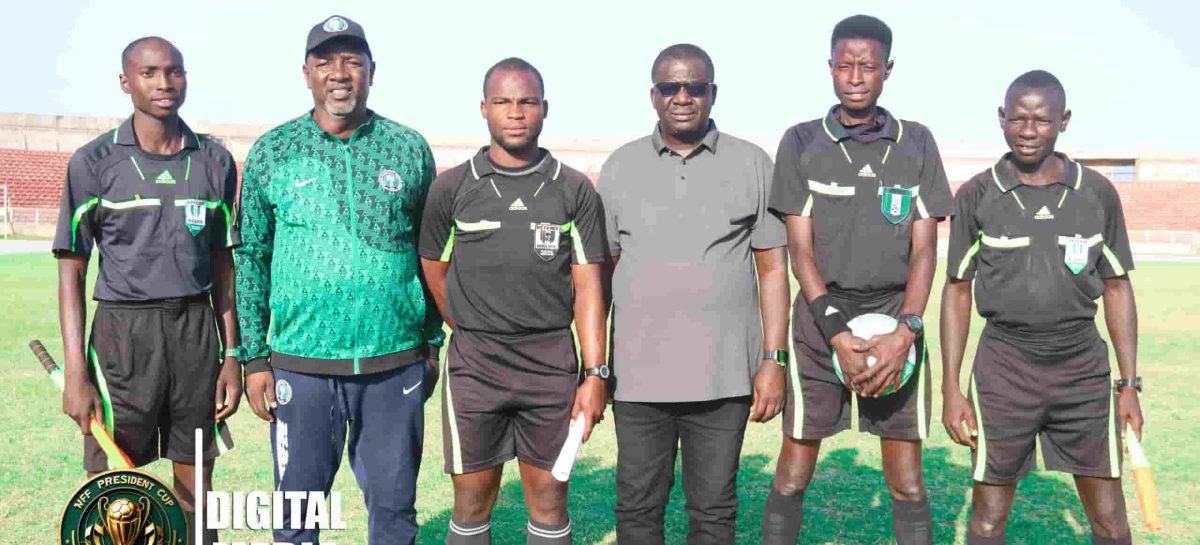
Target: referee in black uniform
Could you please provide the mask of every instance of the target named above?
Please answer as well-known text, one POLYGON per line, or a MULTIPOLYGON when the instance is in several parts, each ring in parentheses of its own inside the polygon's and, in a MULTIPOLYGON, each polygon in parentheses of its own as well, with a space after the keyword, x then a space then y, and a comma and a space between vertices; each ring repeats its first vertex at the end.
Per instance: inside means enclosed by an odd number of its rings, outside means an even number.
POLYGON ((163 457, 173 460, 174 487, 188 510, 193 508, 195 429, 203 429, 204 487, 211 490, 212 462, 219 452, 214 425, 235 413, 241 393, 231 248, 238 244, 238 234, 232 221, 237 182, 236 166, 229 152, 212 139, 194 133, 177 115, 186 95, 186 74, 181 53, 169 42, 156 36, 133 41, 122 53, 121 88, 131 97, 135 112, 127 121, 77 150, 69 162, 53 249, 59 264, 59 307, 66 366, 63 410, 77 422, 84 436, 84 466, 90 475, 109 469, 107 458, 89 432, 88 421, 94 413, 137 467, 163 457), (84 341, 86 273, 92 250, 100 251, 99 272, 93 296, 98 302, 89 343, 84 341))
POLYGON ((973 177, 957 193, 949 254, 949 278, 942 299, 943 422, 954 441, 974 449, 973 508, 967 544, 1002 544, 1017 485, 1035 466, 1035 438, 1040 438, 1045 468, 1072 474, 1092 528, 1094 544, 1130 544, 1131 539, 1121 486, 1121 431, 1129 424, 1139 436, 1143 423, 1138 396, 1142 384, 1136 374, 1137 319, 1135 299, 1128 274, 1133 264, 1119 196, 1108 179, 1055 151, 1056 140, 1071 119, 1062 85, 1052 74, 1038 70, 1019 76, 1008 88, 998 117, 1010 151, 991 168, 973 177), (968 401, 959 388, 959 375, 968 334, 972 287, 980 314, 987 320, 974 360, 968 401), (1120 378, 1111 388, 1108 349, 1095 324, 1096 299, 1103 296, 1107 326, 1117 356, 1120 378))
POLYGON ((517 457, 529 515, 526 543, 542 545, 571 543, 571 526, 566 507, 567 486, 550 475, 575 416, 584 416, 584 441, 602 418, 606 403, 605 322, 599 263, 605 257, 604 216, 597 193, 585 175, 566 166, 537 144, 548 105, 540 72, 524 60, 509 57, 493 66, 485 74, 480 114, 487 120, 492 142, 466 162, 438 176, 431 186, 424 214, 419 249, 426 278, 439 309, 454 332, 441 368, 445 467, 453 480, 455 501, 446 541, 448 545, 490 544, 490 521, 505 462, 517 457), (574 320, 579 335, 583 365, 581 371, 570 326, 574 320))
POLYGON ((829 66, 839 102, 822 118, 794 126, 785 133, 777 153, 771 209, 786 216, 792 267, 803 292, 796 297, 792 324, 798 364, 789 368, 782 451, 763 517, 763 543, 793 545, 801 529, 803 495, 813 475, 822 440, 850 427, 850 386, 858 393, 860 429, 880 437, 885 479, 891 496, 895 537, 900 545, 932 543, 930 507, 922 476, 922 441, 927 437, 931 399, 921 317, 928 300, 936 264, 936 224, 950 213, 951 195, 936 143, 928 129, 916 122, 901 120, 876 104, 891 69, 892 30, 875 17, 857 15, 839 22, 832 32, 829 66), (863 313, 882 313, 898 318, 896 331, 866 341, 852 336, 846 322, 863 313), (882 395, 899 382, 906 355, 914 344, 918 358, 912 377, 895 394, 882 395), (847 384, 838 379, 831 362, 831 349, 836 349, 847 384), (864 360, 871 353, 879 362, 868 370, 864 360))

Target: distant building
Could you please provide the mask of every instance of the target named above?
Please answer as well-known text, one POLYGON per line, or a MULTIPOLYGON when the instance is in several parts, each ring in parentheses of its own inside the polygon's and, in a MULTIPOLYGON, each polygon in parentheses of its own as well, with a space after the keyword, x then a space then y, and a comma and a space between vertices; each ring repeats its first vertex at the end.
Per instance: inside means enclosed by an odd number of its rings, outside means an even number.
MULTIPOLYGON (((52 233, 67 163, 72 152, 95 137, 118 126, 123 118, 80 117, 19 113, 0 113, 0 200, 0 235, 14 232, 46 235, 52 233)), ((1200 157, 1159 157, 1143 155, 1097 156, 1083 154, 1074 157, 1082 163, 1098 170, 1115 182, 1120 193, 1136 251, 1141 254, 1200 254, 1200 157)), ((614 147, 610 144, 583 141, 573 142, 545 142, 564 162, 586 173, 595 181, 605 160, 614 147)), ((216 138, 229 149, 239 163, 244 160, 255 140, 270 127, 260 126, 207 124, 192 121, 193 129, 216 138)), ((996 160, 995 151, 943 149, 943 162, 954 189, 975 174, 990 167, 996 160)), ((440 171, 465 161, 477 151, 482 140, 450 140, 431 137, 431 145, 440 171)))

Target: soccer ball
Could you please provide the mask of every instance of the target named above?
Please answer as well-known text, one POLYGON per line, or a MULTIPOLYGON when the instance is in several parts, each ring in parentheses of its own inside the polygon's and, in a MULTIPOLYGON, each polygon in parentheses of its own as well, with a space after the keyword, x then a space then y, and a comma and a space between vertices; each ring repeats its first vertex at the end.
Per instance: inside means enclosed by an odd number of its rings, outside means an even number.
MULTIPOLYGON (((895 318, 884 314, 874 313, 866 313, 858 316, 848 322, 852 335, 867 340, 878 335, 887 334, 893 332, 899 324, 895 318)), ((900 386, 894 390, 890 385, 881 395, 888 395, 903 387, 913 374, 916 367, 916 341, 910 347, 906 361, 901 372, 900 386)), ((845 378, 838 361, 836 350, 833 350, 832 359, 833 367, 839 380, 845 383, 845 378)), ((873 366, 877 360, 874 356, 867 356, 867 367, 873 366)))

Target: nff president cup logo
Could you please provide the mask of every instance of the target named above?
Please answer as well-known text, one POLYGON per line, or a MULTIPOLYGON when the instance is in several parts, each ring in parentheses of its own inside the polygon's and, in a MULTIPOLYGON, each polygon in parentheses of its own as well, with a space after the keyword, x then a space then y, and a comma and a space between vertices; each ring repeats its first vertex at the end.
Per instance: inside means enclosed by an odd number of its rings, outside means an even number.
POLYGON ((61 545, 186 545, 190 542, 189 522, 176 495, 172 489, 153 477, 136 471, 119 470, 104 473, 89 480, 71 498, 64 512, 60 528, 61 545))

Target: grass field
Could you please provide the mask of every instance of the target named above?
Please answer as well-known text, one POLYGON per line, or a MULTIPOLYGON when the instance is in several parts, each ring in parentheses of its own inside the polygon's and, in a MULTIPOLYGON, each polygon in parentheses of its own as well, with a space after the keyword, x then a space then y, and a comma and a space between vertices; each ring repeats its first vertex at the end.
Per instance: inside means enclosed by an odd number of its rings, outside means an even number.
MULTIPOLYGON (((41 338, 54 356, 62 355, 56 313, 55 265, 51 256, 41 255, 0 256, 0 370, 6 379, 0 383, 0 520, 5 521, 0 543, 54 544, 64 503, 83 479, 78 431, 61 412, 61 399, 25 347, 30 338, 41 338)), ((1167 528, 1154 535, 1144 531, 1128 467, 1125 488, 1136 543, 1200 544, 1200 516, 1191 505, 1200 497, 1200 426, 1195 425, 1200 399, 1189 386, 1200 384, 1200 368, 1188 354, 1200 352, 1200 265, 1146 264, 1133 273, 1141 317, 1140 373, 1148 384, 1142 402, 1147 421, 1145 444, 1154 465, 1167 528)), ((884 489, 877 441, 864 434, 844 433, 826 442, 806 503, 804 544, 891 544, 890 502, 884 489)), ((1021 484, 1007 538, 1011 544, 1087 544, 1090 532, 1069 476, 1038 471, 1021 484)), ((570 504, 577 544, 614 543, 615 466, 616 450, 611 414, 584 449, 572 481, 570 504)), ((933 430, 926 446, 925 474, 933 508, 936 543, 963 543, 969 512, 969 451, 951 444, 940 424, 940 403, 935 396, 933 430)), ((739 476, 738 544, 758 543, 761 512, 773 473, 780 435, 778 419, 766 424, 749 426, 739 476)), ((273 488, 267 426, 256 418, 244 403, 230 424, 239 446, 217 463, 216 488, 226 490, 269 490, 273 488)), ((417 506, 422 527, 419 543, 442 543, 452 504, 451 480, 442 473, 439 400, 435 395, 426 406, 426 445, 417 506)), ((493 521, 495 544, 524 544, 525 513, 514 465, 509 464, 493 521)), ((366 514, 349 468, 344 466, 334 487, 342 492, 348 530, 327 536, 340 544, 365 544, 366 514)), ((671 498, 666 521, 669 543, 684 543, 687 520, 678 486, 671 498)), ((931 328, 931 359, 937 365, 937 293, 926 316, 931 328)), ((222 536, 226 540, 270 542, 268 533, 244 531, 222 536)), ((170 467, 159 461, 147 470, 165 478, 170 467)), ((935 364, 935 393, 941 379, 935 364)))

